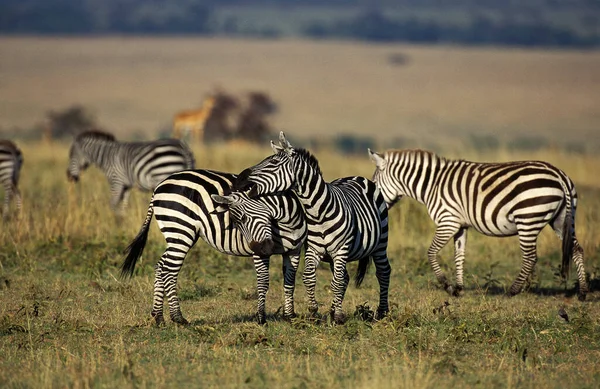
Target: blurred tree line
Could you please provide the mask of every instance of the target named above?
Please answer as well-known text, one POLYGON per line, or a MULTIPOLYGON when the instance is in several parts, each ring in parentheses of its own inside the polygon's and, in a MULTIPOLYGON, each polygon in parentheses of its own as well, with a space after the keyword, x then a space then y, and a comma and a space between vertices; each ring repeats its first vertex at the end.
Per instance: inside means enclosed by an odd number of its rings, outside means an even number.
POLYGON ((321 39, 334 38, 353 39, 380 42, 403 42, 543 46, 569 46, 584 47, 597 46, 600 42, 600 0, 337 0, 139 0, 0 0, 0 34, 48 34, 65 35, 136 34, 250 35, 274 38, 282 35, 275 27, 259 30, 237 28, 236 17, 220 24, 214 16, 222 7, 235 6, 247 8, 256 7, 272 7, 289 11, 292 18, 294 12, 301 12, 302 7, 326 7, 330 11, 334 8, 354 10, 353 17, 310 22, 301 29, 300 34, 308 37, 321 39), (547 20, 544 13, 550 10, 578 16, 580 21, 561 26, 547 20), (434 10, 438 18, 419 18, 403 16, 403 10, 434 10), (466 20, 453 23, 443 18, 444 11, 462 10, 466 20))

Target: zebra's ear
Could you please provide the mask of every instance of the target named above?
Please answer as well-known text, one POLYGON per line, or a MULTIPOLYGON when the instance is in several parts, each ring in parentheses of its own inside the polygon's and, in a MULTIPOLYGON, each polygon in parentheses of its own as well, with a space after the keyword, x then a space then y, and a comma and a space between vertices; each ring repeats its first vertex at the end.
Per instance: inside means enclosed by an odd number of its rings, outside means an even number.
POLYGON ((385 169, 387 162, 384 157, 380 154, 371 150, 372 149, 368 148, 368 152, 371 160, 375 163, 378 169, 381 170, 385 169))
POLYGON ((280 131, 279 138, 280 147, 288 154, 292 154, 294 150, 293 146, 287 140, 283 131, 280 131))
POLYGON ((212 194, 211 197, 213 201, 214 202, 221 205, 226 205, 228 206, 232 204, 234 200, 233 200, 232 196, 228 196, 224 195, 223 196, 215 194, 212 194))
POLYGON ((271 146, 273 150, 274 154, 278 154, 279 152, 283 150, 283 148, 278 145, 276 145, 272 140, 271 142, 271 146))

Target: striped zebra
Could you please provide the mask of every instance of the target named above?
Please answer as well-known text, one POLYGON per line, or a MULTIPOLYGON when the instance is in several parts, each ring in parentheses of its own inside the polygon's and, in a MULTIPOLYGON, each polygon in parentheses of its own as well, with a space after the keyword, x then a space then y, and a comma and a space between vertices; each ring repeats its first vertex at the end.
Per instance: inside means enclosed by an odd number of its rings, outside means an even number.
POLYGON ((78 135, 71 146, 69 154, 70 158, 67 176, 70 181, 78 182, 80 174, 92 163, 103 171, 109 183, 111 195, 110 204, 114 211, 124 210, 127 206, 130 189, 135 186, 146 191, 151 191, 164 179, 171 174, 186 169, 193 169, 195 164, 193 153, 183 142, 173 139, 158 140, 147 142, 136 142, 130 143, 118 142, 112 134, 100 131, 87 131, 78 135))
POLYGON ((520 273, 507 293, 512 296, 519 293, 537 261, 536 246, 537 236, 548 223, 562 240, 563 245, 562 274, 567 277, 571 257, 577 266, 579 285, 579 299, 584 300, 588 290, 583 263, 583 250, 575 235, 575 217, 577 202, 577 194, 573 183, 564 172, 548 163, 539 161, 525 161, 501 163, 481 163, 447 159, 427 151, 419 150, 387 151, 381 154, 369 150, 370 157, 376 165, 373 180, 378 184, 389 208, 404 195, 426 205, 429 214, 437 226, 428 254, 428 259, 438 280, 449 294, 458 295, 463 288, 463 266, 467 236, 467 229, 471 227, 482 234, 501 237, 518 235, 523 261, 520 273), (456 287, 451 286, 439 266, 436 255, 454 237, 456 273, 456 287))
POLYGON ((305 255, 305 268, 303 279, 309 300, 309 311, 314 314, 319 309, 315 298, 316 270, 321 259, 330 262, 333 272, 331 286, 334 296, 330 314, 336 323, 343 323, 342 303, 349 279, 346 267, 347 262, 359 261, 358 269, 355 281, 357 286, 362 283, 371 256, 374 261, 380 289, 379 302, 376 318, 382 318, 388 311, 388 293, 391 270, 387 255, 388 229, 388 218, 386 204, 377 187, 373 182, 363 177, 351 177, 341 178, 328 183, 324 180, 317 159, 305 149, 293 148, 281 131, 279 139, 280 145, 271 144, 275 154, 241 173, 236 184, 239 188, 249 189, 249 197, 274 193, 291 189, 296 193, 305 209, 308 225, 307 249, 305 255))
POLYGON ((253 257, 257 278, 258 301, 257 318, 259 323, 265 323, 265 304, 269 283, 269 256, 275 254, 281 254, 283 258, 284 290, 284 318, 290 318, 295 315, 293 297, 296 273, 300 258, 300 252, 306 238, 307 226, 302 207, 296 196, 283 194, 250 199, 243 193, 224 194, 230 191, 236 175, 208 170, 187 170, 171 175, 156 187, 141 230, 126 250, 127 256, 122 265, 122 276, 132 275, 137 261, 141 256, 146 242, 153 213, 167 244, 167 248, 155 267, 154 298, 152 314, 158 325, 163 323, 163 301, 166 293, 171 320, 182 325, 188 323, 181 312, 176 290, 177 278, 186 255, 199 238, 220 252, 230 255, 253 257))
POLYGON ((9 216, 10 204, 12 198, 15 198, 17 209, 20 213, 22 205, 21 195, 18 186, 20 172, 23 162, 23 158, 21 150, 10 140, 0 140, 0 181, 1 181, 5 191, 5 195, 3 207, 3 219, 7 219, 9 216))

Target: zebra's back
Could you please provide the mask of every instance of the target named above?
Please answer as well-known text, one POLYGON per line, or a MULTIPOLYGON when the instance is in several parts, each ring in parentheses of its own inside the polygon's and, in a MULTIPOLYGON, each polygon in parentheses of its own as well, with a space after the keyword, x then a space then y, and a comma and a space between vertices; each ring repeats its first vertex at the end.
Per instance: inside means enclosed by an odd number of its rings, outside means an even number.
POLYGON ((175 139, 165 139, 151 142, 126 143, 122 144, 121 151, 122 159, 131 167, 130 172, 132 181, 138 184, 142 189, 149 190, 153 190, 159 183, 170 175, 179 171, 193 169, 195 166, 195 161, 192 151, 182 142, 175 139))
POLYGON ((471 226, 479 232, 492 236, 509 236, 517 234, 516 219, 526 219, 528 224, 546 223, 554 219, 565 206, 565 195, 571 195, 576 200, 577 196, 574 185, 564 172, 548 163, 540 161, 522 161, 503 163, 479 163, 464 161, 457 161, 449 164, 440 179, 439 192, 440 209, 454 209, 462 218, 465 225, 471 226))
MULTIPOLYGON (((231 255, 240 256, 253 256, 253 251, 239 230, 231 223, 228 212, 219 212, 211 199, 211 195, 222 195, 230 192, 236 176, 233 174, 201 169, 182 171, 171 175, 159 184, 155 190, 152 202, 156 219, 161 230, 166 229, 171 233, 177 232, 181 239, 196 239, 201 238, 218 251, 231 255)), ((298 200, 293 195, 272 195, 257 199, 275 209, 292 211, 288 213, 282 211, 282 219, 278 220, 278 228, 274 233, 274 243, 273 254, 278 254, 297 249, 303 244, 304 236, 291 226, 305 226, 302 207, 298 200), (297 220, 300 214, 303 220, 297 220)))

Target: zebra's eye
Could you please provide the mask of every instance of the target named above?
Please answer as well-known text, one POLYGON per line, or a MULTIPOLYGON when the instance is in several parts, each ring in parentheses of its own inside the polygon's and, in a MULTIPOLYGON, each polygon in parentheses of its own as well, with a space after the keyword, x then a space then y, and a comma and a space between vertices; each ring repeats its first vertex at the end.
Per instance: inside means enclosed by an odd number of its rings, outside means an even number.
POLYGON ((248 216, 246 214, 242 214, 240 218, 240 222, 242 223, 246 223, 248 220, 248 216))

